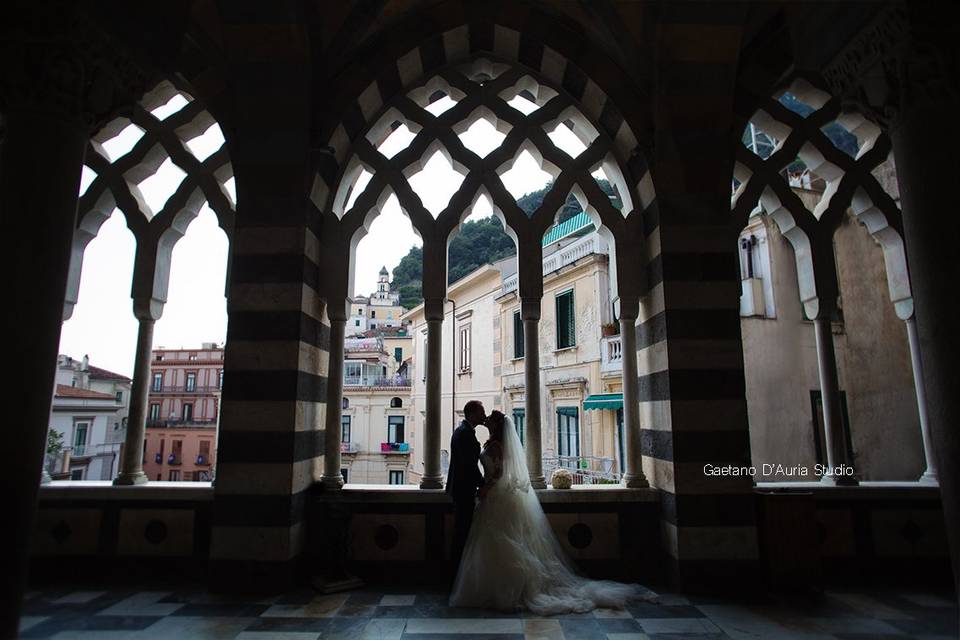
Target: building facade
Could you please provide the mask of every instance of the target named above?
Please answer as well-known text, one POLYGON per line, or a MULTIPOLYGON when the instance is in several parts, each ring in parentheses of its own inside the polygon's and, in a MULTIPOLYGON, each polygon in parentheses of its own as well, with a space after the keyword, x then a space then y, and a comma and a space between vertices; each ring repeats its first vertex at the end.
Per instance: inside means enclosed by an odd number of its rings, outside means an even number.
POLYGON ((156 349, 152 352, 146 435, 144 443, 144 471, 150 480, 175 481, 212 481, 216 458, 217 429, 223 376, 223 348, 213 343, 205 343, 198 349, 156 349))
POLYGON ((52 402, 49 428, 61 434, 64 448, 56 455, 47 454, 45 458, 46 468, 51 477, 78 480, 112 480, 117 472, 125 437, 129 407, 131 380, 125 376, 90 365, 87 355, 80 360, 59 354, 56 379, 56 388, 52 402))
POLYGON ((345 344, 344 379, 341 420, 341 472, 346 483, 359 484, 383 484, 398 485, 412 482, 409 472, 412 420, 409 378, 401 371, 395 355, 386 349, 385 340, 380 338, 347 338, 345 344))
POLYGON ((386 267, 382 267, 378 275, 377 290, 368 296, 357 296, 352 298, 350 306, 351 314, 347 322, 346 331, 348 335, 355 335, 371 330, 401 326, 400 318, 406 310, 399 304, 400 297, 398 293, 391 292, 390 275, 386 267))

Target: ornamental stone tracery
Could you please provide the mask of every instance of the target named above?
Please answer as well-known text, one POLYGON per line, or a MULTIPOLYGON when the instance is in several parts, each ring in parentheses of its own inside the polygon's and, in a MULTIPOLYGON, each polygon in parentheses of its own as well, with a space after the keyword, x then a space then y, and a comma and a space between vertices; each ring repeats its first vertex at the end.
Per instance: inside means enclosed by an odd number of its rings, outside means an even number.
POLYGON ((190 147, 190 143, 207 133, 217 124, 200 102, 168 81, 162 81, 133 106, 130 117, 113 119, 90 139, 84 166, 95 176, 80 196, 63 319, 69 319, 77 299, 84 250, 114 210, 120 210, 137 242, 132 292, 136 313, 158 319, 166 299, 172 249, 205 204, 213 211, 228 240, 232 239, 235 215, 235 203, 230 191, 233 173, 225 143, 201 160, 190 147), (183 177, 161 207, 155 212, 147 203, 140 186, 157 173, 168 159, 183 173, 183 177), (129 150, 108 152, 109 143, 132 126, 143 132, 129 150), (178 108, 169 106, 178 95, 184 104, 178 108))
POLYGON ((774 147, 766 158, 742 145, 738 145, 734 170, 735 189, 731 206, 736 228, 741 230, 758 206, 773 219, 793 247, 796 258, 801 299, 809 318, 830 313, 838 295, 833 254, 832 238, 849 208, 883 249, 890 295, 899 317, 906 319, 912 316, 913 306, 904 248, 901 212, 893 198, 884 190, 873 172, 889 158, 892 149, 889 137, 876 125, 857 113, 841 113, 841 101, 819 87, 816 80, 800 77, 778 98, 771 97, 762 101, 751 120, 752 124, 769 136, 774 147), (792 189, 786 170, 798 160, 813 174, 822 178, 825 186, 822 196, 811 210, 792 189), (838 125, 856 140, 855 156, 839 148, 825 132, 826 127, 838 125), (808 113, 800 113, 783 96, 795 99, 808 113))

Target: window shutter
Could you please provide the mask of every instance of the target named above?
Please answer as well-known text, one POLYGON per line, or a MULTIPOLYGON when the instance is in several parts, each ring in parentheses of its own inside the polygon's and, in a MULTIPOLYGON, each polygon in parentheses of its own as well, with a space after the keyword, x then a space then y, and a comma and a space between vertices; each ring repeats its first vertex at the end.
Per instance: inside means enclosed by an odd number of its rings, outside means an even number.
POLYGON ((514 358, 522 358, 525 356, 524 331, 523 322, 519 311, 514 311, 514 358))

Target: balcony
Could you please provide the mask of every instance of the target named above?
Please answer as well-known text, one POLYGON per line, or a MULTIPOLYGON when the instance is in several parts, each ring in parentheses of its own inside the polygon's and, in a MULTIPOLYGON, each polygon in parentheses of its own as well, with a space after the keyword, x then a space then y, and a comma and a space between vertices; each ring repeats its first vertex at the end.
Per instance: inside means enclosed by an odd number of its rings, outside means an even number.
POLYGON ((558 468, 568 469, 573 477, 572 483, 584 485, 597 484, 614 484, 619 482, 620 474, 616 467, 616 462, 613 458, 586 456, 543 456, 543 465, 544 475, 549 483, 552 473, 558 468))
POLYGON ((152 428, 188 428, 192 427, 199 428, 205 428, 214 427, 218 421, 214 418, 203 419, 195 418, 186 419, 178 418, 171 419, 147 419, 146 426, 152 428))
POLYGON ((348 376, 344 375, 344 387, 384 387, 388 388, 407 387, 411 385, 409 377, 397 377, 367 376, 363 375, 359 376, 348 376))
POLYGON ((198 395, 220 393, 221 386, 171 386, 165 385, 161 387, 150 386, 150 394, 194 394, 198 395))
POLYGON ((342 442, 340 445, 340 449, 341 453, 359 453, 359 444, 352 442, 342 442))
POLYGON ((408 454, 409 452, 409 443, 401 442, 396 443, 382 442, 381 445, 381 453, 408 454))
POLYGON ((71 452, 71 457, 76 458, 81 457, 85 457, 91 455, 90 447, 84 443, 79 445, 73 445, 71 452))
POLYGON ((618 374, 622 372, 622 357, 623 359, 621 338, 618 334, 614 336, 609 336, 601 338, 601 373, 616 373, 618 374))
MULTIPOLYGON (((544 257, 542 273, 546 275, 558 270, 586 256, 593 254, 607 254, 608 248, 604 240, 597 234, 591 233, 548 256, 544 257)), ((506 294, 518 289, 518 274, 513 274, 503 278, 501 294, 506 294)))

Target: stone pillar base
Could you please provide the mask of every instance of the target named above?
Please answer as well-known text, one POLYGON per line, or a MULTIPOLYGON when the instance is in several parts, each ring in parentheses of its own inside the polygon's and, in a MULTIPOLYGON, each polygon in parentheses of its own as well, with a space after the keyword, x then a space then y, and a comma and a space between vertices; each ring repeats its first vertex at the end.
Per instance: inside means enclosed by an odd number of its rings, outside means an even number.
POLYGON ((419 485, 421 489, 444 489, 444 481, 442 476, 438 476, 432 477, 424 476, 421 480, 420 485, 419 485))
POLYGON ((146 474, 142 470, 135 473, 125 473, 121 472, 113 481, 113 486, 130 486, 147 484, 149 480, 146 474))
POLYGON ((541 489, 547 489, 547 484, 545 478, 531 478, 530 483, 532 488, 536 490, 541 489))
POLYGON ((649 488, 649 483, 643 474, 639 475, 624 474, 622 481, 622 485, 627 488, 649 488))
POLYGON ((343 476, 339 473, 335 475, 325 475, 320 478, 319 483, 323 488, 325 490, 340 490, 344 485, 343 476))
POLYGON ((931 472, 927 469, 918 480, 919 484, 935 486, 939 486, 939 482, 936 474, 931 472))
POLYGON ((855 477, 843 476, 823 475, 820 481, 822 484, 832 486, 859 486, 859 480, 855 477))

